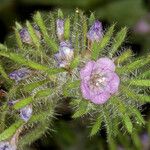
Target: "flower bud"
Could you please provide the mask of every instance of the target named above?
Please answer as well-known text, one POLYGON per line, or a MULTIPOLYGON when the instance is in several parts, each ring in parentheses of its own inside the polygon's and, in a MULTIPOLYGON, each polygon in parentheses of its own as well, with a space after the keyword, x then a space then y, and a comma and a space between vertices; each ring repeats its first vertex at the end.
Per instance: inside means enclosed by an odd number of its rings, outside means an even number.
POLYGON ((29 105, 21 109, 20 110, 20 117, 26 122, 31 118, 33 110, 32 111, 32 107, 33 106, 29 105))
POLYGON ((54 57, 57 62, 58 62, 58 66, 61 67, 67 67, 70 63, 73 58, 74 52, 74 50, 71 45, 68 41, 64 41, 66 42, 61 42, 60 45, 59 52, 57 54, 56 53, 54 57))
POLYGON ((10 79, 15 80, 17 82, 22 80, 26 78, 30 75, 31 71, 26 68, 21 68, 21 69, 13 71, 13 72, 9 74, 10 79))
POLYGON ((87 34, 87 38, 92 42, 96 41, 97 42, 103 37, 103 33, 102 26, 101 21, 100 23, 97 19, 97 21, 95 21, 93 25, 91 27, 87 34))
POLYGON ((61 19, 57 19, 56 23, 57 35, 59 40, 62 40, 63 39, 64 31, 64 21, 61 19))

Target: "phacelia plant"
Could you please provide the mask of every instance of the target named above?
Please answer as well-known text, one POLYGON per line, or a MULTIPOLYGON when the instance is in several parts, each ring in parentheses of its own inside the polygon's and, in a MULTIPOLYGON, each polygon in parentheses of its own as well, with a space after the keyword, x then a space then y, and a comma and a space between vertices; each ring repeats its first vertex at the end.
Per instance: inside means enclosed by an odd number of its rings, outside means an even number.
POLYGON ((61 10, 55 12, 45 13, 37 12, 33 17, 33 23, 27 21, 25 26, 16 22, 15 33, 9 37, 5 45, 0 44, 0 59, 1 57, 0 69, 1 77, 6 80, 8 87, 7 93, 0 109, 0 150, 8 149, 11 150, 20 149, 36 140, 51 129, 52 121, 57 113, 56 109, 64 99, 69 98, 71 107, 74 111, 73 118, 84 117, 88 119, 87 125, 91 127, 90 137, 94 135, 103 127, 107 132, 108 142, 120 132, 132 134, 134 126, 146 124, 140 112, 143 104, 150 102, 150 98, 147 91, 150 85, 150 73, 149 68, 150 56, 139 58, 134 58, 131 48, 120 48, 125 39, 127 32, 127 27, 122 28, 117 34, 115 31, 115 24, 105 29, 100 21, 96 20, 93 13, 88 19, 80 9, 73 14, 68 16, 63 14, 61 10))

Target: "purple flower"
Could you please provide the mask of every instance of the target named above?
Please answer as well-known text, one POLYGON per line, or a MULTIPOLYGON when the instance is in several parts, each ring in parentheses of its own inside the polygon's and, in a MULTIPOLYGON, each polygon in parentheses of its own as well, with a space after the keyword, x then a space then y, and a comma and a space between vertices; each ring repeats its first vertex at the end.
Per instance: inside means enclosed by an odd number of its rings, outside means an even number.
POLYGON ((10 79, 12 79, 16 81, 17 82, 26 78, 30 75, 31 71, 26 68, 21 68, 21 69, 13 71, 13 72, 9 74, 10 79))
POLYGON ((92 42, 96 41, 97 43, 103 36, 103 31, 101 22, 99 22, 98 20, 94 22, 94 23, 87 34, 87 38, 92 42))
POLYGON ((0 150, 16 150, 16 148, 17 150, 16 145, 13 145, 9 142, 7 141, 4 141, 0 142, 0 150))
POLYGON ((87 99, 96 104, 102 104, 106 102, 111 96, 113 94, 117 92, 119 86, 120 80, 118 76, 115 72, 115 65, 112 60, 111 60, 108 58, 100 58, 100 59, 95 62, 96 61, 90 61, 86 64, 84 68, 82 68, 80 72, 81 84, 81 91, 84 98, 87 99))
POLYGON ((57 62, 59 67, 67 67, 70 63, 73 58, 74 54, 74 50, 71 45, 68 41, 64 41, 60 43, 59 53, 58 51, 58 53, 54 55, 54 57, 57 62))
MULTIPOLYGON (((20 37, 21 37, 23 43, 32 44, 32 40, 30 35, 27 29, 26 28, 22 28, 19 33, 20 33, 20 37)), ((38 38, 41 39, 41 33, 39 31, 35 29, 35 32, 38 38)))
POLYGON ((33 112, 32 107, 33 106, 29 105, 25 107, 20 110, 20 117, 26 122, 30 119, 32 115, 32 110, 33 112))
POLYGON ((61 40, 64 34, 64 21, 61 19, 57 19, 56 24, 57 29, 56 27, 57 31, 57 35, 60 40, 61 40))

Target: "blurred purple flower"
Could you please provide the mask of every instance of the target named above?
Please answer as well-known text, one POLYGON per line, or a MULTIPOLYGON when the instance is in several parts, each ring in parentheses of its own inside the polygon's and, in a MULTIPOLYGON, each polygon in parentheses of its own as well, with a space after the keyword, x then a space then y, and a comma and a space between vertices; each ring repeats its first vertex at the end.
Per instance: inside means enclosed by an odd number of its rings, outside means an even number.
POLYGON ((143 145, 143 150, 149 150, 150 148, 150 135, 149 137, 148 133, 143 133, 140 137, 142 145, 143 145))
POLYGON ((12 145, 10 142, 6 141, 2 141, 1 143, 0 141, 0 150, 16 150, 17 149, 16 145, 12 145))
POLYGON ((150 24, 145 20, 140 20, 136 25, 134 29, 135 32, 138 33, 143 34, 150 33, 150 24))
POLYGON ((21 68, 21 69, 13 71, 13 72, 9 74, 10 79, 15 80, 17 82, 26 78, 30 75, 31 71, 26 68, 21 68))
POLYGON ((26 122, 30 119, 32 115, 32 110, 33 112, 32 107, 33 106, 29 105, 25 107, 21 109, 20 110, 20 117, 26 122))
POLYGON ((57 35, 60 40, 61 40, 64 34, 64 20, 60 19, 57 19, 56 24, 57 29, 56 27, 57 31, 57 35))
POLYGON ((60 45, 59 52, 54 55, 54 57, 57 62, 59 67, 67 67, 70 63, 73 58, 74 52, 74 50, 71 45, 68 41, 64 41, 60 43, 60 45))
POLYGON ((93 25, 91 27, 88 33, 87 34, 87 38, 92 42, 96 41, 97 42, 103 37, 103 33, 102 24, 101 22, 97 20, 98 21, 95 21, 93 25))
POLYGON ((86 64, 84 68, 82 68, 80 72, 81 84, 81 91, 84 98, 87 99, 96 104, 102 104, 106 102, 111 96, 113 94, 117 92, 119 86, 120 80, 118 76, 115 72, 115 65, 112 60, 111 60, 108 58, 100 58, 100 59, 95 62, 96 61, 90 61, 86 64))
MULTIPOLYGON (((20 37, 21 37, 23 43, 32 44, 32 40, 30 35, 27 29, 26 28, 22 28, 19 33, 20 33, 20 37)), ((35 32, 38 38, 41 39, 41 33, 39 31, 35 29, 35 32)))

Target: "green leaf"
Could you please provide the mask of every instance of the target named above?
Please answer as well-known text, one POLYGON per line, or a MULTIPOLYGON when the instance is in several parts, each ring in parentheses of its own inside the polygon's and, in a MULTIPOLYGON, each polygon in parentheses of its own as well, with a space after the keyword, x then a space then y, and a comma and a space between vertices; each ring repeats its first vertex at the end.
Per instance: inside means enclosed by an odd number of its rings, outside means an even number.
POLYGON ((78 107, 77 111, 73 114, 72 118, 77 118, 82 116, 86 114, 87 114, 87 110, 88 102, 87 104, 86 100, 82 100, 79 105, 81 107, 78 107))
POLYGON ((48 80, 44 79, 46 80, 42 80, 37 82, 30 83, 24 86, 23 89, 24 91, 29 92, 33 91, 34 89, 38 87, 43 85, 44 84, 48 82, 48 80))
POLYGON ((68 17, 65 21, 64 28, 64 36, 65 40, 69 40, 70 34, 70 19, 68 17))
POLYGON ((36 33, 34 28, 32 26, 28 20, 26 23, 28 30, 28 31, 35 46, 38 48, 40 47, 40 40, 36 33))
POLYGON ((87 31, 88 29, 87 24, 87 20, 86 16, 83 15, 83 12, 81 16, 82 24, 82 42, 83 40, 82 44, 83 50, 85 50, 87 43, 86 44, 87 38, 87 31))
POLYGON ((5 45, 1 44, 0 45, 0 50, 2 50, 7 51, 7 47, 5 45))
POLYGON ((124 114, 123 115, 123 120, 126 128, 130 134, 132 133, 133 125, 128 115, 124 114))
POLYGON ((121 114, 121 119, 122 117, 123 122, 125 125, 125 126, 129 133, 132 133, 132 130, 133 126, 127 111, 125 106, 123 102, 121 100, 116 97, 112 100, 116 101, 114 103, 118 108, 121 114))
POLYGON ((52 94, 53 90, 49 89, 43 89, 45 90, 41 90, 37 92, 34 96, 34 98, 40 98, 38 97, 42 98, 40 97, 46 97, 52 94))
POLYGON ((122 92, 127 96, 127 97, 140 102, 142 103, 145 102, 150 102, 150 96, 141 94, 139 94, 135 92, 131 89, 130 88, 123 85, 121 87, 122 92))
POLYGON ((111 48, 110 54, 111 58, 117 51, 119 47, 120 47, 124 40, 126 36, 127 32, 127 28, 125 27, 120 31, 118 32, 114 40, 113 44, 111 48))
POLYGON ((34 19, 38 26, 39 26, 41 31, 43 35, 43 37, 45 41, 50 48, 52 48, 53 52, 57 52, 58 50, 58 46, 55 42, 48 34, 47 29, 41 15, 38 11, 34 17, 34 19))
POLYGON ((113 138, 109 138, 108 141, 109 150, 116 150, 117 148, 115 141, 113 138))
POLYGON ((50 76, 51 75, 58 74, 59 73, 67 71, 63 68, 48 68, 50 69, 46 70, 46 73, 50 76))
POLYGON ((91 136, 95 135, 100 129, 102 121, 102 119, 100 115, 96 120, 93 126, 92 127, 90 135, 91 136))
POLYGON ((17 44, 19 49, 23 49, 23 44, 19 33, 17 29, 15 29, 15 35, 17 44))
POLYGON ((2 133, 0 135, 0 141, 2 141, 8 139, 14 135, 19 128, 20 127, 22 126, 24 122, 21 120, 17 121, 17 122, 13 124, 7 129, 2 133))
POLYGON ((13 107, 14 107, 14 109, 18 110, 30 104, 33 100, 33 98, 32 97, 28 97, 24 99, 23 99, 16 103, 15 103, 13 107))
POLYGON ((134 143, 137 149, 141 150, 142 148, 142 147, 141 143, 142 145, 141 140, 139 134, 134 132, 131 136, 132 140, 134 143))
POLYGON ((30 145, 32 143, 37 140, 41 138, 42 136, 46 131, 46 129, 47 131, 49 127, 49 123, 47 122, 43 123, 41 123, 39 124, 29 132, 25 133, 19 141, 19 145, 21 148, 19 149, 22 149, 22 146, 30 145))
POLYGON ((16 27, 16 31, 17 29, 18 31, 22 29, 23 28, 21 24, 17 22, 15 22, 16 27))
POLYGON ((143 124, 144 126, 145 122, 145 121, 141 114, 139 110, 135 108, 131 108, 131 112, 132 114, 134 111, 134 115, 135 115, 137 120, 139 124, 143 124))
POLYGON ((72 82, 68 81, 63 88, 63 92, 64 96, 69 96, 70 95, 69 92, 72 88, 73 89, 78 88, 80 84, 80 80, 77 80, 72 82))
POLYGON ((11 81, 10 80, 8 77, 8 76, 3 67, 1 64, 1 61, 0 64, 0 75, 2 75, 7 81, 11 81))
POLYGON ((92 44, 92 49, 91 47, 92 51, 91 57, 93 60, 97 60, 99 56, 100 49, 99 48, 99 44, 101 43, 95 42, 93 43, 92 44))
POLYGON ((145 86, 150 87, 150 80, 148 80, 144 79, 146 80, 135 79, 131 80, 123 81, 130 84, 130 85, 141 86, 145 86))
POLYGON ((72 69, 77 68, 78 64, 79 66, 80 61, 80 57, 78 56, 77 58, 76 56, 70 64, 70 68, 72 69))
POLYGON ((58 9, 58 18, 63 19, 64 17, 63 13, 61 9, 58 9))
POLYGON ((27 92, 31 92, 32 91, 36 88, 48 82, 48 80, 44 79, 46 80, 43 80, 31 83, 28 84, 23 87, 23 90, 27 92))
POLYGON ((93 22, 94 24, 95 18, 94 13, 91 13, 90 16, 89 21, 89 25, 92 26, 93 22))
POLYGON ((18 63, 18 64, 25 65, 31 68, 38 70, 43 70, 41 71, 49 70, 49 68, 48 67, 37 63, 31 60, 28 60, 26 59, 22 56, 18 54, 9 52, 0 51, 0 55, 8 58, 18 63))
POLYGON ((149 63, 150 61, 150 57, 148 56, 149 57, 139 59, 134 61, 135 62, 133 62, 122 67, 116 69, 116 72, 120 74, 122 74, 126 73, 126 74, 131 72, 149 63))
POLYGON ((124 51, 115 61, 116 64, 120 64, 128 60, 128 57, 129 59, 132 55, 132 51, 129 49, 128 49, 124 51))
POLYGON ((137 76, 138 79, 150 78, 150 70, 146 71, 137 76))

